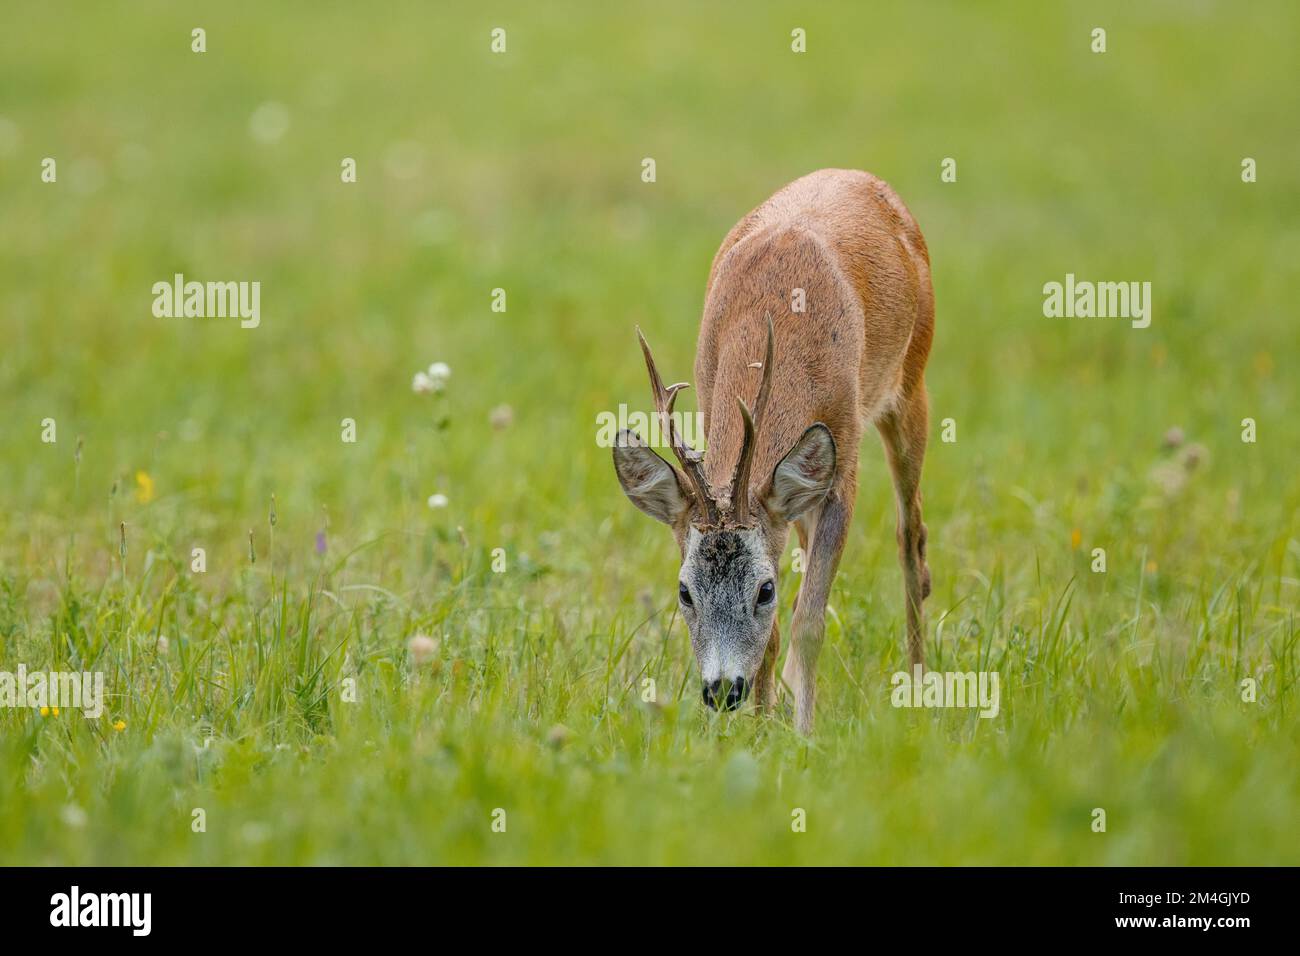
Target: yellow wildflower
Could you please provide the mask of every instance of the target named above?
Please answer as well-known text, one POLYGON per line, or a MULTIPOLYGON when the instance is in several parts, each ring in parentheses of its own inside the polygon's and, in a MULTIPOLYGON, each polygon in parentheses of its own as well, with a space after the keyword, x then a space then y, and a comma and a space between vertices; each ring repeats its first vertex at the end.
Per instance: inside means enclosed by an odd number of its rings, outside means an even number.
POLYGON ((138 470, 135 477, 137 485, 136 494, 137 501, 142 504, 148 504, 154 497, 154 484, 153 480, 149 474, 142 470, 138 470))

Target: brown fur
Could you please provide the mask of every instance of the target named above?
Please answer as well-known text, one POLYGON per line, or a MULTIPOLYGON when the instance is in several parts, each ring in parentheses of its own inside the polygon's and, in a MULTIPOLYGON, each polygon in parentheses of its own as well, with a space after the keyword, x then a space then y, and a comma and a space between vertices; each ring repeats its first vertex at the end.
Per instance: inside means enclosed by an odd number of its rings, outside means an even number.
MULTIPOLYGON (((796 694, 796 724, 805 732, 812 730, 816 661, 823 635, 825 606, 850 525, 857 486, 858 449, 864 428, 875 423, 881 435, 896 487, 900 560, 904 575, 909 659, 922 664, 924 627, 921 604, 930 587, 919 484, 928 431, 928 408, 923 374, 933 335, 934 306, 927 247, 911 214, 887 184, 866 172, 831 169, 812 173, 784 187, 740 221, 724 239, 710 270, 695 366, 695 380, 708 441, 705 468, 711 489, 725 491, 742 448, 742 421, 735 397, 752 404, 759 386, 766 336, 766 314, 773 316, 776 342, 772 392, 755 450, 752 494, 760 501, 776 466, 810 425, 818 421, 829 427, 837 447, 836 481, 820 507, 797 521, 808 564, 797 601, 784 678, 796 694), (795 288, 806 290, 806 312, 791 312, 795 288)), ((766 656, 755 689, 760 705, 769 703, 779 639, 774 626, 773 649, 766 656)), ((786 530, 773 528, 772 545, 784 550, 786 530)))

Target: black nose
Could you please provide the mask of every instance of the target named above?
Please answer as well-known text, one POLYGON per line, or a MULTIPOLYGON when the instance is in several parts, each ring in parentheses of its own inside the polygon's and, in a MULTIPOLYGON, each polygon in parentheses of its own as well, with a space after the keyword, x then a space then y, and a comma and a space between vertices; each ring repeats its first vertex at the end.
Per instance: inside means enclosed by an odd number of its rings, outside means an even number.
POLYGON ((714 709, 734 710, 746 699, 749 688, 744 678, 740 677, 732 681, 717 680, 703 683, 702 695, 705 704, 714 709))
POLYGON ((704 703, 711 708, 717 709, 721 691, 721 680, 716 680, 712 682, 704 682, 702 692, 704 703))
POLYGON ((743 677, 736 679, 729 689, 726 700, 726 709, 733 710, 737 708, 745 699, 749 690, 743 677))

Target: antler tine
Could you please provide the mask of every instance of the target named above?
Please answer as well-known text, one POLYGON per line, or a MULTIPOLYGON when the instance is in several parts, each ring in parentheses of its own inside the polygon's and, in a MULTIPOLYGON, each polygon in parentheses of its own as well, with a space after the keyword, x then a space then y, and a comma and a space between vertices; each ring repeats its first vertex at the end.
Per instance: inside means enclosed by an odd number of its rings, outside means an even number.
POLYGON ((749 521, 748 484, 755 444, 756 428, 754 418, 743 399, 737 396, 737 400, 743 420, 743 435, 741 453, 733 479, 731 493, 737 520, 742 525, 749 521))
POLYGON ((637 336, 643 353, 651 384, 657 414, 660 419, 661 429, 667 429, 670 447, 693 487, 706 522, 710 524, 716 523, 717 513, 702 467, 702 455, 697 451, 686 447, 673 422, 672 415, 677 393, 690 385, 684 381, 665 388, 656 366, 651 350, 641 330, 637 327, 637 336))
POLYGON ((738 521, 742 524, 747 523, 750 515, 749 500, 749 483, 758 430, 763 423, 771 387, 774 356, 774 323, 769 311, 765 316, 767 324, 767 340, 761 380, 753 414, 739 395, 737 399, 743 419, 744 432, 741 451, 732 484, 731 495, 738 521))

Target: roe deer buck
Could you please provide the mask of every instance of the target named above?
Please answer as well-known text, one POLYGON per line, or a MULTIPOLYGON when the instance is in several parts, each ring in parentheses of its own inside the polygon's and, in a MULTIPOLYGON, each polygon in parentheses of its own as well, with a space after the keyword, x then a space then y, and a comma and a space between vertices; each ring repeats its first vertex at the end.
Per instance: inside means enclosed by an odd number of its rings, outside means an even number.
POLYGON ((816 664, 823 638, 826 603, 850 526, 856 496, 859 443, 866 426, 877 426, 893 476, 897 503, 897 538, 905 588, 909 662, 923 665, 923 600, 931 592, 919 484, 928 431, 928 407, 923 374, 933 335, 933 297, 927 248, 912 215, 887 184, 866 172, 830 169, 812 173, 784 187, 740 221, 726 236, 710 269, 694 371, 707 441, 707 455, 685 446, 671 419, 676 394, 686 383, 664 386, 645 338, 638 332, 660 420, 681 470, 660 459, 633 431, 620 431, 613 459, 622 490, 641 511, 671 526, 682 555, 678 596, 702 675, 704 702, 713 707, 737 708, 751 690, 760 709, 775 704, 775 667, 780 647, 776 610, 776 578, 792 521, 807 562, 794 610, 791 645, 781 676, 795 696, 795 728, 809 734, 814 722, 816 664))

